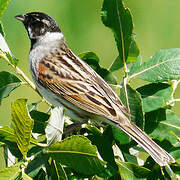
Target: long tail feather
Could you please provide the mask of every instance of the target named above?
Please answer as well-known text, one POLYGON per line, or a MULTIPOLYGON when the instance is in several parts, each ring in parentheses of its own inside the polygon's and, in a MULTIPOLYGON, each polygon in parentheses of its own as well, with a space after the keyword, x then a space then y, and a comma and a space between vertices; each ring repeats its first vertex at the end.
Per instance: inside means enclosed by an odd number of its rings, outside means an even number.
POLYGON ((128 123, 128 124, 121 126, 121 124, 118 124, 119 127, 134 140, 148 152, 155 161, 156 162, 161 166, 165 166, 168 165, 168 162, 175 163, 175 159, 168 153, 164 150, 151 139, 145 134, 142 130, 132 123, 128 123))

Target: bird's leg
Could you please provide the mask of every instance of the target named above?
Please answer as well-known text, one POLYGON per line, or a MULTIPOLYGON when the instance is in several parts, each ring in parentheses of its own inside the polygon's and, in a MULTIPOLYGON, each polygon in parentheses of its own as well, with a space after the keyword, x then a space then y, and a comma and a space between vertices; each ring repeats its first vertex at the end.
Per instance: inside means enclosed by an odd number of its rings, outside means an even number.
POLYGON ((82 126, 80 125, 87 123, 87 120, 83 120, 85 121, 80 121, 82 122, 79 121, 72 124, 68 125, 65 131, 63 132, 63 136, 67 136, 66 135, 71 133, 71 132, 75 131, 80 127, 82 126))

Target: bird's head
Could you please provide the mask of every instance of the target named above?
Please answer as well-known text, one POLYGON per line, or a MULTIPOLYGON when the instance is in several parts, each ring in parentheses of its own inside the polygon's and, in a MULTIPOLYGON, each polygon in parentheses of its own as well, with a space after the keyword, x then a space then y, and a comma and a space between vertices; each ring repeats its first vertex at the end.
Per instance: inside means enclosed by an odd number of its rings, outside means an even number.
POLYGON ((25 14, 15 16, 15 18, 23 23, 28 33, 28 35, 31 41, 36 41, 40 38, 44 36, 45 34, 49 32, 49 33, 54 32, 61 32, 59 27, 55 20, 46 14, 41 12, 33 12, 25 14))

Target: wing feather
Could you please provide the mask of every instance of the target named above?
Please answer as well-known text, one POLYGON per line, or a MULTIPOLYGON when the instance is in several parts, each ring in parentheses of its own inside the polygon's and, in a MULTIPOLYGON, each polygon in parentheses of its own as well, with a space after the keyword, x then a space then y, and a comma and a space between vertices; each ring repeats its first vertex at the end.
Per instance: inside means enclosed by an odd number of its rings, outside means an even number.
POLYGON ((44 58, 39 64, 40 72, 38 76, 38 81, 45 87, 46 87, 58 96, 62 97, 73 104, 84 110, 112 119, 112 116, 116 117, 118 113, 117 113, 114 107, 120 106, 122 110, 126 113, 128 113, 126 109, 123 105, 120 100, 117 96, 99 75, 80 59, 73 54, 69 51, 70 54, 66 53, 65 55, 60 54, 52 57, 44 58))

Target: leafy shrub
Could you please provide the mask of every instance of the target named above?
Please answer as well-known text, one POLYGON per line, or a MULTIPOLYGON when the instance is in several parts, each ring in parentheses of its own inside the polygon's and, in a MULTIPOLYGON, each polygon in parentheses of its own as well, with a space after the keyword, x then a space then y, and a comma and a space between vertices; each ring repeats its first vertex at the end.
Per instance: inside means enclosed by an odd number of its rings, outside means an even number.
MULTIPOLYGON (((120 130, 116 130, 109 126, 98 128, 92 125, 88 124, 73 131, 68 134, 62 135, 62 129, 55 128, 51 123, 63 121, 68 118, 63 115, 63 109, 53 110, 51 116, 47 113, 38 111, 37 103, 28 104, 26 99, 18 99, 11 105, 12 126, 0 126, 0 141, 2 146, 9 149, 16 159, 16 164, 1 170, 0 175, 1 179, 69 179, 81 179, 85 178, 94 179, 150 179, 164 179, 177 178, 180 172, 180 166, 178 163, 170 165, 166 170, 154 162, 145 152, 132 140, 120 130), (143 166, 139 164, 142 157, 143 159, 143 166), (39 138, 34 138, 37 132, 39 138), (62 138, 62 141, 57 142, 62 138)), ((121 91, 120 96, 121 99, 131 113, 131 120, 135 123, 149 135, 162 147, 171 154, 177 161, 180 157, 180 120, 171 109, 178 99, 174 99, 174 94, 180 80, 180 48, 160 50, 156 53, 143 64, 139 50, 133 35, 133 25, 132 16, 129 9, 125 8, 121 0, 104 0, 101 13, 102 23, 112 30, 119 54, 115 60, 112 60, 112 65, 107 69, 103 68, 99 65, 100 59, 97 55, 92 52, 83 53, 79 55, 86 62, 110 84, 115 91, 121 91), (140 78, 149 83, 136 89, 132 89, 131 82, 136 78, 140 78), (119 69, 123 68, 124 76, 120 84, 116 83, 118 78, 113 73, 119 69)), ((16 74, 4 71, 0 72, 0 102, 11 94, 16 88, 20 88, 24 84, 28 84, 34 92, 36 89, 34 85, 18 66, 18 61, 12 54, 3 38, 4 34, 2 22, 0 28, 1 35, 0 44, 0 57, 6 61, 15 70, 16 74)), ((0 15, 1 17, 10 0, 3 0, 0 4, 0 15)), ((70 127, 68 123, 64 127, 70 127)))

